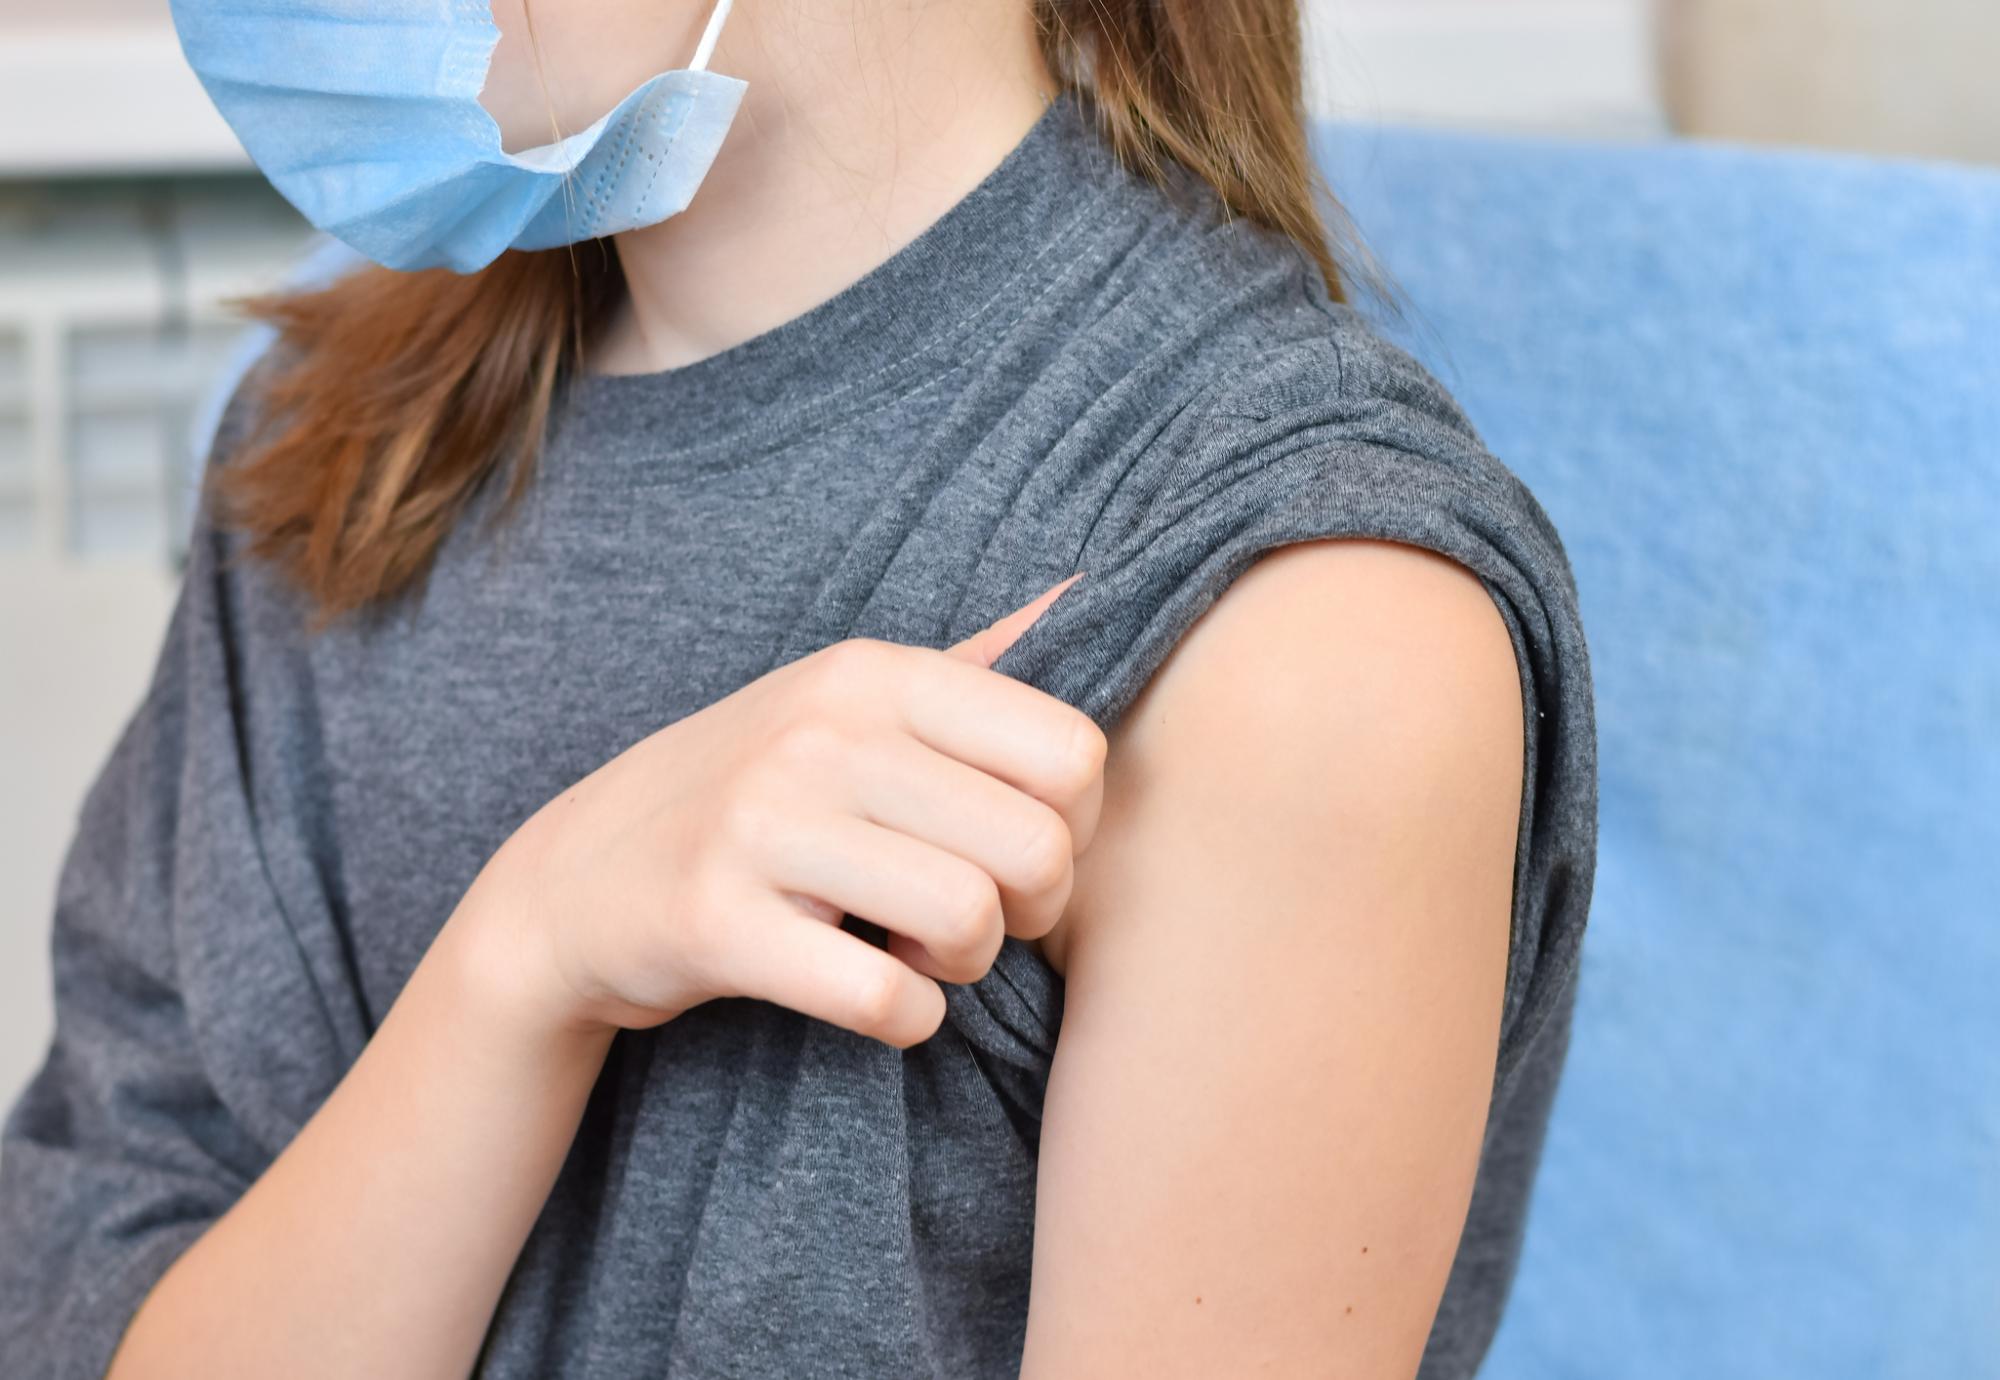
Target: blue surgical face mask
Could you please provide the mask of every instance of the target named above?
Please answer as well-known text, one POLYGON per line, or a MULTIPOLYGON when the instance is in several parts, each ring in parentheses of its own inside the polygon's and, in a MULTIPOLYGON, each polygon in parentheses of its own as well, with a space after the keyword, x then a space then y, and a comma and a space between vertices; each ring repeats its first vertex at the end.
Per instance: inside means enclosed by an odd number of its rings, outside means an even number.
POLYGON ((487 0, 170 0, 183 51, 218 108, 265 175, 308 221, 378 263, 397 269, 444 267, 469 274, 508 250, 552 248, 664 221, 684 208, 709 169, 738 108, 747 83, 705 70, 731 0, 718 0, 690 66, 650 78, 592 126, 551 144, 517 153, 503 152, 501 129, 478 100, 499 35, 487 0))

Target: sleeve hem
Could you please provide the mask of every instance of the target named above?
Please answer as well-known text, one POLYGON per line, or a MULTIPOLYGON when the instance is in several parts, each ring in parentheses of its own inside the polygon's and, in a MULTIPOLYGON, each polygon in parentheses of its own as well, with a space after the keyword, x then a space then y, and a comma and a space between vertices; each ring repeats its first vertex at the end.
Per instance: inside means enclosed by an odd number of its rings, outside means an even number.
POLYGON ((180 1223, 158 1231, 109 1275, 82 1290, 65 1311, 67 1316, 53 1329, 74 1339, 65 1356, 66 1367, 60 1374, 102 1380, 139 1309, 166 1273, 208 1228, 208 1221, 180 1223))

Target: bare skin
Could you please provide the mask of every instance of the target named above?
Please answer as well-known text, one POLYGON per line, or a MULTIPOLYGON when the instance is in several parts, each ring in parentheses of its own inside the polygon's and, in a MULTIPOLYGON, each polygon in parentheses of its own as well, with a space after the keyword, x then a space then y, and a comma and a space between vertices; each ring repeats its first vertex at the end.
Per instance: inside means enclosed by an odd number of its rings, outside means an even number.
MULTIPOLYGON (((1021 139, 1057 88, 1040 54, 1029 7, 1021 0, 736 0, 711 60, 710 69, 746 80, 744 103, 693 205, 665 222, 615 237, 631 293, 606 325, 589 367, 613 374, 653 372, 693 362, 745 341, 823 302, 907 244, 981 181, 1021 139)), ((609 0, 533 5, 533 45, 522 0, 496 0, 495 15, 504 36, 483 98, 512 150, 551 140, 553 128, 566 132, 586 127, 647 75, 688 62, 711 8, 704 0, 609 0)))
POLYGON ((1331 540, 1284 545, 1253 563, 1186 634, 1110 734, 1103 812, 1061 923, 1040 944, 1066 980, 1063 1026, 1044 1105, 1024 1379, 1249 1375, 1405 1380, 1416 1372, 1459 1241, 1476 1173, 1497 1050, 1523 775, 1523 708, 1516 655, 1491 597, 1467 570, 1434 553, 1385 541, 1331 540))

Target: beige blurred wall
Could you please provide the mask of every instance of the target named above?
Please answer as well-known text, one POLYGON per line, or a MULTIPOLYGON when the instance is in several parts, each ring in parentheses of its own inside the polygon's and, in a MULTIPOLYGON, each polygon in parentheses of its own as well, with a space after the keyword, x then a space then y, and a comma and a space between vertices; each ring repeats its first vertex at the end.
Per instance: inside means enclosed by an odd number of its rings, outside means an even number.
POLYGON ((2000 164, 2000 0, 1662 0, 1663 90, 1674 127, 1687 134, 1759 142, 1801 144, 1881 154, 2000 164))
POLYGON ((13 30, 22 32, 56 28, 92 28, 106 26, 156 25, 169 22, 167 0, 62 0, 58 3, 45 3, 41 0, 0 0, 0 37, 13 30))

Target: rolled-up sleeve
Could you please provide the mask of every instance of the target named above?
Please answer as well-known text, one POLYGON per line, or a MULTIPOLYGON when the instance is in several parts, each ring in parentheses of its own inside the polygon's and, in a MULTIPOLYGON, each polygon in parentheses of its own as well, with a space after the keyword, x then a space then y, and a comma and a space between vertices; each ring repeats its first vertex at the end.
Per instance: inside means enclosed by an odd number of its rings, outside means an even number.
POLYGON ((1539 1030, 1571 1000, 1595 871, 1597 766, 1593 682, 1574 575, 1554 524, 1531 491, 1484 443, 1450 395, 1410 356, 1372 334, 1346 332, 1346 352, 1328 337, 1287 345, 1218 379, 1132 465, 1102 510, 1079 562, 1090 573, 1067 590, 992 665, 1064 700, 1108 727, 1125 712, 1197 619, 1265 552, 1292 542, 1331 538, 1386 539, 1431 550, 1469 568, 1491 595, 1517 652, 1525 718, 1522 812, 1496 1092, 1510 1080, 1539 1030))

